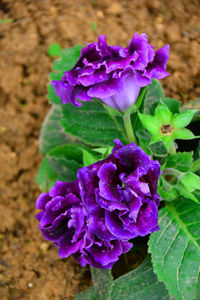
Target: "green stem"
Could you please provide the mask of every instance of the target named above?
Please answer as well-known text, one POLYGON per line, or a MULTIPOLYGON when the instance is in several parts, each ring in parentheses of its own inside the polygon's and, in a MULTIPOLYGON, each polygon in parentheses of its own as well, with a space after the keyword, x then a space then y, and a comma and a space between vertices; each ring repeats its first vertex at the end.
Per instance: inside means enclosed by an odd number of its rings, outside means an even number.
POLYGON ((192 172, 196 172, 200 170, 200 158, 196 160, 195 160, 192 165, 192 172))
POLYGON ((124 125, 126 132, 129 143, 133 142, 136 143, 136 138, 134 134, 131 122, 131 118, 130 115, 127 115, 123 117, 124 125))
POLYGON ((90 266, 91 273, 92 277, 93 284, 95 292, 95 299, 107 299, 106 296, 108 295, 109 291, 110 288, 113 283, 113 277, 111 271, 111 269, 105 270, 107 269, 100 269, 90 266))
POLYGON ((169 150, 170 155, 176 154, 176 150, 174 142, 172 142, 169 150))

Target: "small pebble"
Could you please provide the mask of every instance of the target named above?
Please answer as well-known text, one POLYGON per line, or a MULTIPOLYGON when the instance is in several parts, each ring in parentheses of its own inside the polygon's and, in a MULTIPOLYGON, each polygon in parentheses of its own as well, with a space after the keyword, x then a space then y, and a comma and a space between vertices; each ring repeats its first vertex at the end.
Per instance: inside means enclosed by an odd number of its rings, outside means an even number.
POLYGON ((33 287, 33 283, 31 282, 30 282, 26 285, 28 285, 28 288, 32 288, 33 287))

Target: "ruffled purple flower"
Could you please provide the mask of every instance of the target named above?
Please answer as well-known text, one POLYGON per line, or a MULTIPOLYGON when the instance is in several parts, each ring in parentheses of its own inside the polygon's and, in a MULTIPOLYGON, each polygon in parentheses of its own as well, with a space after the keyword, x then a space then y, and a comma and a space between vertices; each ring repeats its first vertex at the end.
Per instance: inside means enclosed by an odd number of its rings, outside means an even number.
POLYGON ((79 190, 78 181, 72 182, 71 183, 65 182, 57 181, 55 185, 51 189, 49 193, 42 193, 38 198, 36 202, 36 208, 41 210, 36 217, 40 222, 39 227, 45 239, 54 242, 55 246, 59 248, 59 255, 63 258, 75 253, 80 249, 82 242, 82 238, 84 234, 85 215, 82 203, 79 196, 79 190))
POLYGON ((57 95, 62 99, 62 103, 65 104, 69 102, 76 107, 82 106, 79 100, 84 101, 90 101, 93 97, 100 99, 103 103, 120 111, 125 112, 136 101, 141 87, 151 84, 152 78, 161 79, 169 75, 166 69, 166 65, 169 54, 169 44, 154 52, 154 47, 149 43, 145 33, 140 35, 135 33, 127 48, 107 45, 105 35, 99 36, 98 41, 90 44, 82 49, 81 56, 73 69, 65 73, 61 80, 55 80, 51 82, 57 95))
POLYGON ((89 231, 95 234, 98 238, 109 242, 117 238, 122 241, 127 241, 138 236, 145 236, 159 229, 158 224, 158 209, 160 196, 157 193, 157 189, 158 179, 161 172, 159 163, 150 159, 140 148, 133 143, 124 146, 119 140, 115 140, 116 145, 113 149, 112 154, 105 159, 87 167, 78 170, 78 176, 80 188, 80 195, 87 211, 88 219, 88 227, 89 231))
POLYGON ((128 251, 132 247, 132 243, 125 242, 115 238, 111 241, 107 241, 100 238, 89 230, 88 225, 89 220, 88 219, 87 212, 80 198, 80 192, 78 182, 77 180, 70 183, 57 181, 55 185, 51 189, 49 193, 42 193, 38 198, 36 202, 36 207, 42 211, 35 217, 40 221, 39 227, 45 239, 54 242, 55 246, 59 249, 59 254, 62 259, 72 255, 79 261, 82 266, 85 266, 87 263, 95 267, 107 269, 112 267, 113 264, 118 260, 120 255, 128 251))

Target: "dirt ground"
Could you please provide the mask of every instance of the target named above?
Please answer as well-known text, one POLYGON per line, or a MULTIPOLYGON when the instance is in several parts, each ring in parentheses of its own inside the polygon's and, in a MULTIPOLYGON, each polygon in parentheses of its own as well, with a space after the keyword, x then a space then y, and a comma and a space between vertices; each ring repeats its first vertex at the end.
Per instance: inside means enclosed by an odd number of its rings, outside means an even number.
POLYGON ((65 261, 60 259, 56 249, 42 238, 38 228, 38 223, 34 217, 37 212, 35 208, 35 200, 40 192, 34 180, 37 170, 42 158, 38 149, 38 139, 40 127, 46 113, 50 106, 46 97, 48 74, 51 68, 52 60, 47 54, 47 50, 51 43, 58 43, 64 48, 78 44, 85 44, 96 40, 97 35, 106 33, 108 42, 112 44, 127 45, 134 32, 146 32, 151 43, 157 48, 169 43, 171 47, 168 69, 172 76, 162 81, 167 96, 173 96, 185 102, 200 97, 200 2, 196 0, 123 0, 119 1, 99 0, 31 0, 0 0, 0 19, 7 18, 12 18, 14 22, 7 24, 0 24, 0 221, 0 299, 41 300, 67 300, 74 299, 74 294, 90 284, 89 269, 83 269, 71 258, 65 261), (90 24, 91 20, 97 24, 97 32, 93 31, 90 24))

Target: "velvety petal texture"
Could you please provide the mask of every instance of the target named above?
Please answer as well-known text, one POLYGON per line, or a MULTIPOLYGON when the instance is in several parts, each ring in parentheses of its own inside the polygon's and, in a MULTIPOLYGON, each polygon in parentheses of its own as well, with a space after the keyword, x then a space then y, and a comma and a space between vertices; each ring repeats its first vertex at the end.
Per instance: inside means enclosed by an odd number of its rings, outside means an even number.
POLYGON ((151 83, 152 78, 161 79, 169 75, 166 69, 166 65, 169 54, 169 44, 155 51, 153 46, 149 43, 147 37, 144 33, 140 35, 135 33, 127 48, 107 45, 105 35, 99 36, 98 41, 90 44, 83 48, 80 57, 78 61, 72 70, 65 72, 61 80, 53 80, 51 83, 54 88, 56 93, 61 99, 63 104, 70 103, 78 108, 82 105, 80 101, 89 101, 94 97, 99 98, 103 103, 120 111, 125 112, 136 101, 141 87, 143 87, 151 83))
POLYGON ((118 260, 120 255, 128 251, 132 247, 132 243, 120 241, 113 236, 107 228, 104 221, 104 212, 100 207, 90 215, 88 213, 80 196, 79 182, 77 180, 71 183, 58 181, 51 189, 49 193, 42 193, 36 201, 36 208, 41 210, 36 217, 40 223, 39 227, 45 239, 54 242, 55 246, 59 249, 59 254, 62 259, 72 255, 79 261, 82 266, 89 264, 95 267, 107 269, 112 267, 113 264, 118 260))
MULTIPOLYGON (((151 160, 148 155, 143 152, 138 146, 133 143, 124 146, 119 140, 114 140, 116 145, 113 149, 112 153, 105 159, 87 167, 84 167, 78 171, 78 175, 80 191, 83 202, 92 222, 98 225, 98 218, 102 222, 110 233, 107 237, 111 240, 116 238, 122 241, 127 241, 138 236, 144 236, 158 230, 158 208, 160 196, 157 193, 157 186, 159 177, 161 173, 160 168, 160 164, 156 161, 151 160), (89 173, 93 176, 88 176, 89 173)), ((101 239, 99 227, 90 225, 92 232, 101 239)))
MULTIPOLYGON (((38 198, 36 202, 36 206, 40 211, 36 217, 40 223, 39 227, 45 239, 54 242, 55 246, 59 249, 59 254, 62 259, 72 255, 77 259, 82 266, 89 264, 94 267, 108 269, 118 260, 120 255, 130 250, 132 246, 130 240, 140 236, 145 236, 159 229, 158 224, 158 209, 160 197, 157 193, 157 189, 158 179, 161 173, 159 163, 150 159, 138 146, 133 143, 124 146, 117 138, 111 154, 105 159, 97 162, 89 166, 79 169, 77 175, 77 180, 73 182, 65 182, 57 181, 48 193, 42 193, 38 198)), ((116 54, 108 47, 104 54, 109 53, 116 54)), ((142 68, 141 62, 138 62, 138 66, 142 68)), ((149 49, 149 56, 151 56, 151 49, 149 49)), ((106 41, 102 39, 102 44, 106 41)))

